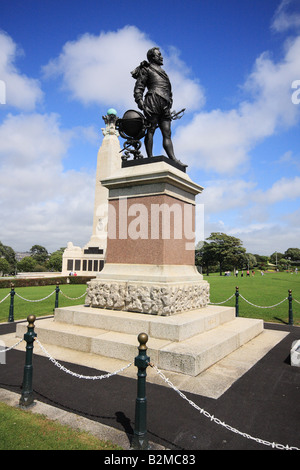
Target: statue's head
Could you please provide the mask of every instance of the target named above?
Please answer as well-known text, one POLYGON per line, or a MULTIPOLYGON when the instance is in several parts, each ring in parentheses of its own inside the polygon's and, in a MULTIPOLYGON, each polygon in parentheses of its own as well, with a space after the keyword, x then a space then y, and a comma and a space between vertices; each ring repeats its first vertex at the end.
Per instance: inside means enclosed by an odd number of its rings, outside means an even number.
POLYGON ((163 58, 161 54, 160 50, 158 47, 154 47, 147 51, 147 58, 150 64, 151 63, 155 63, 159 65, 162 65, 163 63, 163 58))

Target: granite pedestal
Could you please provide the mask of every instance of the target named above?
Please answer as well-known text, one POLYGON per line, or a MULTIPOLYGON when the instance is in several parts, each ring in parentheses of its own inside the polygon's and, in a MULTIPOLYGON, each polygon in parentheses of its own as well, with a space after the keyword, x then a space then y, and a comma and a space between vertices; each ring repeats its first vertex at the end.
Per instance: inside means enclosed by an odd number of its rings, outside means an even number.
MULTIPOLYGON (((137 353, 137 335, 142 332, 149 334, 148 354, 153 362, 161 369, 196 376, 261 333, 264 329, 262 320, 235 317, 235 308, 209 305, 209 284, 197 270, 194 264, 195 222, 195 196, 204 189, 192 181, 186 173, 164 159, 155 162, 128 165, 101 182, 109 191, 107 255, 104 269, 88 283, 85 306, 60 308, 56 309, 54 320, 44 320, 38 323, 36 331, 40 340, 54 344, 107 357, 132 361, 137 353)), ((18 325, 17 334, 21 335, 25 326, 18 325)))

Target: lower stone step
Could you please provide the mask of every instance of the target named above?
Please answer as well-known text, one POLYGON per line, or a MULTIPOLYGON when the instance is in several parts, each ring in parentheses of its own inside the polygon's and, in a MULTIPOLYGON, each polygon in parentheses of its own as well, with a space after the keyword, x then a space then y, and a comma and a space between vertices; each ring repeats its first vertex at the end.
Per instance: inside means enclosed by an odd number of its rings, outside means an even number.
POLYGON ((215 306, 210 306, 195 310, 186 312, 171 316, 161 316, 123 311, 103 309, 81 306, 58 308, 55 311, 55 322, 60 322, 83 326, 105 329, 105 330, 126 333, 138 334, 143 331, 153 338, 168 339, 172 341, 180 341, 192 337, 196 334, 210 330, 235 319, 235 310, 233 307, 215 306))
POLYGON ((263 321, 259 320, 239 317, 232 321, 218 327, 214 329, 180 342, 167 345, 159 351, 159 367, 165 370, 184 373, 192 376, 196 376, 206 369, 219 361, 258 335, 263 332, 263 321))
MULTIPOLYGON (((238 317, 209 331, 197 334, 190 338, 179 341, 174 341, 167 339, 156 338, 149 335, 148 348, 147 353, 152 361, 161 369, 178 372, 193 376, 197 375, 259 334, 263 331, 263 322, 259 320, 238 317)), ((35 329, 38 338, 42 344, 52 344, 80 351, 88 352, 104 356, 133 362, 138 352, 137 334, 143 332, 142 330, 137 333, 124 333, 54 321, 53 319, 37 320, 35 329)), ((17 336, 22 337, 27 330, 27 323, 19 323, 17 327, 17 336)))

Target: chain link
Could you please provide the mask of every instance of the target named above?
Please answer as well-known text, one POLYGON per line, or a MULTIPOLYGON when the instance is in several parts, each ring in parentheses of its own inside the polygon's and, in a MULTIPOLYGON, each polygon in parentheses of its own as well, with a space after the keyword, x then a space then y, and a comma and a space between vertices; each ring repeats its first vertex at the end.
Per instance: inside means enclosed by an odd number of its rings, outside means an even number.
POLYGON ((27 299, 23 297, 16 292, 15 293, 18 297, 25 301, 32 302, 39 302, 47 299, 52 296, 55 292, 54 290, 52 293, 51 293, 47 296, 41 299, 33 300, 27 299))
POLYGON ((260 308, 272 308, 277 306, 284 302, 289 298, 287 297, 283 299, 283 300, 276 304, 269 306, 259 306, 252 303, 245 298, 240 294, 238 295, 249 304, 255 307, 260 308))
POLYGON ((70 300, 77 300, 81 298, 86 295, 86 292, 84 292, 81 296, 74 298, 70 297, 63 293, 63 290, 62 292, 61 288, 59 292, 65 297, 70 300))
POLYGON ((227 302, 228 301, 232 298, 233 298, 235 294, 232 295, 227 299, 224 301, 216 303, 208 302, 212 305, 220 305, 227 302))
POLYGON ((23 340, 23 338, 21 339, 14 345, 5 349, 0 349, 0 353, 6 352, 11 350, 19 345, 23 340))
MULTIPOLYGON (((188 402, 189 404, 206 417, 215 423, 224 427, 228 430, 241 436, 267 446, 282 450, 300 450, 300 449, 294 446, 285 445, 269 441, 254 437, 247 433, 239 431, 239 430, 227 424, 205 410, 197 405, 191 400, 187 398, 185 394, 176 388, 174 384, 158 369, 156 365, 152 363, 148 363, 167 384, 182 398, 188 402)), ((130 367, 134 363, 130 363, 122 368, 114 372, 105 374, 98 376, 87 376, 73 372, 68 369, 61 364, 50 355, 37 338, 34 339, 39 345, 41 349, 51 362, 61 370, 77 378, 91 380, 99 380, 116 375, 130 367)), ((15 345, 2 350, 0 348, 0 353, 6 352, 18 346, 24 339, 20 339, 15 345)))
POLYGON ((130 363, 122 368, 112 373, 108 373, 103 375, 97 376, 87 376, 73 372, 66 368, 52 357, 51 356, 42 345, 38 339, 36 338, 35 340, 39 345, 41 349, 52 363, 56 366, 61 370, 73 376, 81 379, 94 380, 99 380, 113 376, 123 371, 132 365, 132 363, 130 363))
POLYGON ((242 432, 235 428, 227 424, 197 405, 191 400, 187 398, 185 394, 176 388, 174 384, 152 363, 148 363, 157 373, 170 387, 199 412, 212 421, 224 427, 228 430, 232 432, 240 435, 248 439, 253 440, 261 444, 274 448, 282 450, 300 450, 299 448, 292 446, 280 444, 273 442, 269 442, 269 441, 254 437, 246 433, 242 432))
POLYGON ((7 299, 10 295, 10 291, 0 302, 1 303, 7 299))

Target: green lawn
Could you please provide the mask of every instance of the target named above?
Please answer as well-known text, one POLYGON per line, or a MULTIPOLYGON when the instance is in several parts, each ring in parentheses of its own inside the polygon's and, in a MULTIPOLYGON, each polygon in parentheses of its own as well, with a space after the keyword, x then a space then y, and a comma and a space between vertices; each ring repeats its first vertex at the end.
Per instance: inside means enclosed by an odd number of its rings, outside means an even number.
MULTIPOLYGON (((245 271, 243 276, 220 276, 218 273, 203 277, 210 283, 210 299, 212 303, 222 302, 235 293, 236 286, 239 286, 239 316, 245 317, 260 318, 268 322, 288 323, 288 302, 287 300, 278 306, 271 308, 259 308, 249 305, 246 301, 241 298, 241 294, 245 299, 258 306, 267 306, 274 305, 278 303, 288 296, 288 290, 291 289, 293 298, 300 302, 300 274, 280 273, 267 273, 261 277, 260 272, 256 272, 254 276, 247 277, 245 271)), ((293 309, 294 325, 300 325, 300 304, 293 300, 293 309)), ((235 295, 231 300, 221 305, 228 306, 235 306, 235 295)))
MULTIPOLYGON (((235 306, 235 294, 236 286, 239 286, 239 316, 244 317, 260 318, 267 322, 288 323, 288 300, 273 308, 259 308, 248 304, 241 296, 252 303, 261 307, 268 307, 284 300, 288 295, 288 290, 292 289, 294 325, 300 326, 300 302, 300 286, 300 274, 278 273, 267 273, 263 276, 257 271, 254 277, 240 276, 219 276, 219 274, 204 275, 204 279, 210 283, 210 299, 212 303, 220 303, 233 295, 232 299, 221 305, 228 306, 235 306)), ((0 450, 37 449, 114 449, 113 444, 103 443, 87 434, 76 431, 52 422, 41 416, 37 416, 22 410, 10 408, 0 402, 0 450)), ((49 299, 33 303, 23 300, 15 294, 14 320, 25 319, 30 313, 39 316, 53 314, 55 302, 55 293, 49 299)), ((59 296, 59 306, 77 305, 84 304, 84 296, 78 299, 86 290, 86 285, 63 285, 60 290, 71 299, 66 298, 61 292, 59 296)), ((55 286, 43 286, 37 287, 15 288, 16 293, 27 299, 35 300, 45 298, 55 290, 55 286)), ((0 322, 8 321, 10 295, 4 302, 0 303, 0 322)), ((9 293, 11 289, 0 289, 0 301, 9 293)))
MULTIPOLYGON (((55 286, 38 286, 36 287, 21 287, 15 288, 14 305, 14 320, 26 319, 28 315, 32 314, 36 316, 36 317, 53 314, 55 303, 55 286), (45 298, 52 293, 52 294, 48 299, 37 302, 31 302, 21 299, 18 295, 26 299, 33 300, 37 300, 45 298)), ((82 296, 86 290, 86 285, 66 284, 61 286, 61 292, 59 294, 59 306, 61 307, 84 304, 85 300, 85 296, 82 297, 76 300, 76 298, 82 296), (64 294, 72 299, 65 298, 64 294)), ((0 304, 0 322, 7 322, 9 314, 10 296, 0 304)), ((10 291, 10 289, 4 288, 6 289, 0 289, 0 302, 10 291)))
MULTIPOLYGON (((288 323, 288 300, 273 308, 259 308, 249 305, 241 296, 256 305, 263 307, 277 304, 288 296, 288 290, 292 289, 292 297, 300 302, 300 274, 280 273, 267 273, 262 277, 259 271, 253 276, 247 277, 245 272, 243 277, 228 276, 219 276, 219 274, 212 274, 204 277, 210 284, 210 299, 212 303, 222 302, 235 293, 235 287, 238 286, 240 294, 239 301, 239 315, 247 317, 260 318, 268 322, 288 323)), ((29 314, 34 314, 36 317, 53 314, 55 302, 54 286, 41 286, 33 287, 16 288, 15 292, 24 298, 34 300, 41 299, 53 293, 48 299, 38 302, 28 302, 15 295, 14 300, 14 320, 26 319, 29 314)), ((86 285, 67 285, 60 286, 63 293, 59 293, 59 307, 84 304, 85 296, 78 299, 86 291, 86 285), (67 295, 70 299, 66 298, 63 294, 67 295)), ((8 322, 10 295, 4 302, 0 303, 0 322, 8 322)), ((300 304, 293 300, 294 325, 300 325, 300 304)), ((11 289, 0 289, 0 301, 9 293, 11 289)), ((235 306, 235 295, 231 300, 222 305, 229 306, 235 306)))
POLYGON ((54 422, 41 415, 33 414, 28 411, 22 410, 18 408, 11 407, 3 403, 0 403, 0 450, 120 450, 121 448, 110 442, 102 441, 87 432, 82 432, 56 422, 54 422))

